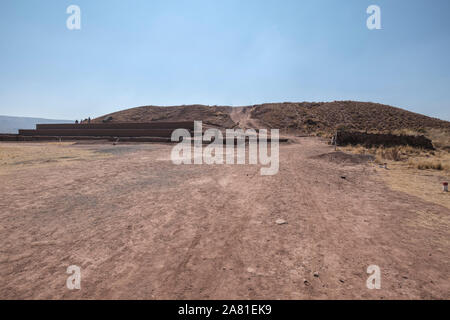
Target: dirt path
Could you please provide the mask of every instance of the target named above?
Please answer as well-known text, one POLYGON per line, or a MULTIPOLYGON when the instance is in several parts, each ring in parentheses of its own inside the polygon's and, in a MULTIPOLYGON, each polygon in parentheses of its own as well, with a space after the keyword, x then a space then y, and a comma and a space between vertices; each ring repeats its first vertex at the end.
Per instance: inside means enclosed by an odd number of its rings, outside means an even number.
POLYGON ((246 129, 254 129, 263 128, 263 127, 258 119, 255 119, 251 117, 251 113, 254 108, 252 107, 234 107, 231 112, 230 115, 231 118, 239 128, 246 129))
POLYGON ((280 172, 273 176, 260 176, 259 166, 241 165, 173 165, 169 159, 171 145, 101 146, 75 146, 81 150, 91 149, 112 155, 108 158, 95 158, 39 167, 31 166, 0 175, 0 299, 24 298, 71 298, 220 299, 257 298, 280 299, 355 298, 385 299, 392 298, 450 298, 450 242, 450 210, 390 189, 382 182, 376 169, 367 164, 336 163, 316 156, 332 152, 332 148, 314 138, 301 138, 296 143, 280 146, 280 172), (81 290, 70 291, 65 287, 68 265, 79 265, 82 271, 81 290), (378 265, 381 270, 381 290, 366 289, 367 270, 368 265, 378 265), (288 224, 279 225, 274 222, 283 218, 288 224))

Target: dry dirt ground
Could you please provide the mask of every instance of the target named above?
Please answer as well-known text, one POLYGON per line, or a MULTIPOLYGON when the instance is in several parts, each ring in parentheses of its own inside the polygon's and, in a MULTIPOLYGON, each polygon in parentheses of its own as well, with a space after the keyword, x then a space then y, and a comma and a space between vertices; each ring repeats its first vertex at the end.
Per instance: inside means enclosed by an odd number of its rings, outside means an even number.
POLYGON ((170 160, 171 145, 159 144, 121 145, 87 144, 1 143, 0 151, 0 298, 5 299, 133 299, 367 299, 450 299, 450 209, 399 191, 391 190, 382 178, 383 170, 368 163, 324 155, 334 150, 316 138, 298 138, 295 142, 280 146, 280 172, 273 176, 260 176, 258 165, 174 165, 170 160), (369 290, 366 286, 368 265, 379 265, 381 272, 381 290, 369 290), (81 290, 68 290, 66 268, 71 265, 81 266, 81 290), (288 224, 277 225, 276 219, 284 219, 288 224), (11 161, 10 154, 19 158, 11 161))

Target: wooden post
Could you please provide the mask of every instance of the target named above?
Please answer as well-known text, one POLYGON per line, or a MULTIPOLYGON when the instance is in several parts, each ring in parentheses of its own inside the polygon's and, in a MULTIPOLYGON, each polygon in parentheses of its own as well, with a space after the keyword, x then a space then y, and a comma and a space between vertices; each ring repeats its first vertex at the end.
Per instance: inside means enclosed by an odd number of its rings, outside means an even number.
POLYGON ((336 130, 334 142, 335 147, 335 151, 337 151, 337 143, 338 131, 336 130))

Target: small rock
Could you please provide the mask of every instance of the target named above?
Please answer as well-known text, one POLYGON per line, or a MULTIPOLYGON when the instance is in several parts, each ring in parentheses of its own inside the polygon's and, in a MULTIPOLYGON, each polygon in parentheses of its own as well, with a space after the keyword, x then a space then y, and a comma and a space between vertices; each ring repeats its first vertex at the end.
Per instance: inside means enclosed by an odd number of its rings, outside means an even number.
POLYGON ((247 272, 252 273, 256 272, 255 271, 255 269, 251 267, 249 267, 248 269, 247 267, 247 272))
POLYGON ((304 284, 307 286, 311 285, 310 284, 307 280, 304 280, 304 284))
POLYGON ((319 273, 318 272, 314 272, 313 275, 314 277, 318 278, 319 277, 319 273))
POLYGON ((343 279, 339 279, 340 282, 343 283, 345 282, 343 279))
POLYGON ((282 219, 277 219, 276 222, 276 224, 280 225, 287 224, 287 221, 286 221, 282 219))
POLYGON ((346 179, 346 176, 341 176, 341 179, 346 179))

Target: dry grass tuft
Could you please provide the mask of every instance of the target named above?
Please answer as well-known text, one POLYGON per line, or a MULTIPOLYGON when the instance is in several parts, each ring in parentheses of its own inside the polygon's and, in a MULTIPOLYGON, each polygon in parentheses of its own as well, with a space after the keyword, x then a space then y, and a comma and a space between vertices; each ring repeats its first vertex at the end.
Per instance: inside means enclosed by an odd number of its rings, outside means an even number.
POLYGON ((425 162, 421 162, 417 163, 417 168, 421 170, 430 169, 439 170, 443 170, 444 168, 441 162, 437 161, 423 161, 425 162))
POLYGON ((409 166, 420 170, 431 170, 446 171, 450 171, 450 164, 446 163, 445 159, 441 160, 427 160, 417 159, 415 160, 410 160, 409 162, 409 166))
POLYGON ((397 161, 401 161, 402 159, 402 154, 400 150, 400 147, 394 147, 392 148, 377 148, 376 151, 376 161, 385 160, 397 161))
POLYGON ((415 148, 408 146, 403 146, 388 148, 382 147, 367 149, 360 145, 352 147, 353 146, 344 147, 343 150, 357 154, 370 154, 375 156, 375 163, 380 164, 390 161, 395 162, 403 163, 406 167, 414 169, 425 170, 450 171, 450 154, 444 150, 440 150, 432 151, 415 148))
POLYGON ((413 156, 417 156, 421 154, 429 154, 434 153, 433 151, 429 152, 421 149, 414 148, 409 146, 387 147, 382 147, 372 148, 368 149, 361 145, 357 145, 352 147, 353 146, 344 147, 343 149, 350 152, 358 154, 370 154, 375 156, 375 163, 383 163, 387 160, 392 161, 404 161, 413 156))

